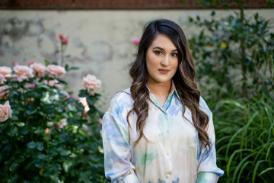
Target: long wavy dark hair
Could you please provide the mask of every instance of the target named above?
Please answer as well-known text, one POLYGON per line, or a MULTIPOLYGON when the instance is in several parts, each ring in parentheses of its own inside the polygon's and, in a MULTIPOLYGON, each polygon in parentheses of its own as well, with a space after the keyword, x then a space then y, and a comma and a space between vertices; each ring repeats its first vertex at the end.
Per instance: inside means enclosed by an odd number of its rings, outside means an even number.
MULTIPOLYGON (((206 129, 208 125, 209 118, 206 113, 199 109, 200 92, 195 81, 195 68, 185 35, 182 29, 175 23, 166 19, 159 19, 153 21, 146 25, 140 41, 136 59, 131 66, 129 73, 132 78, 132 83, 130 89, 132 97, 134 101, 133 108, 127 113, 127 120, 129 123, 129 115, 134 112, 137 116, 136 128, 140 134, 135 144, 136 145, 144 134, 143 135, 143 130, 148 113, 148 108, 149 92, 146 86, 149 77, 146 64, 146 54, 148 49, 152 42, 158 34, 164 34, 171 40, 178 50, 178 68, 172 79, 174 83, 179 96, 183 105, 187 106, 190 110, 192 114, 192 118, 194 126, 198 132, 198 136, 201 143, 204 147, 211 147, 206 129)), ((184 117, 185 107, 182 114, 184 117)))

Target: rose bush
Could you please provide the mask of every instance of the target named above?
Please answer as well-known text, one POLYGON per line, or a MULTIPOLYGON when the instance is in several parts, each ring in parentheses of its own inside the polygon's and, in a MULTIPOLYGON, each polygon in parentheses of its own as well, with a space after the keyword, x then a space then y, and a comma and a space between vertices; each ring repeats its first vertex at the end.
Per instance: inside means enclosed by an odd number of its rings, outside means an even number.
POLYGON ((84 88, 80 90, 79 95, 80 99, 73 97, 71 93, 66 91, 66 81, 61 77, 72 68, 68 66, 64 67, 56 65, 44 65, 40 63, 33 63, 29 65, 17 65, 12 68, 4 66, 0 67, 0 171, 0 182, 104 182, 103 161, 103 156, 100 133, 100 120, 101 114, 95 105, 100 96, 98 90, 101 86, 101 82, 94 76, 89 75, 84 78, 83 85, 84 88))

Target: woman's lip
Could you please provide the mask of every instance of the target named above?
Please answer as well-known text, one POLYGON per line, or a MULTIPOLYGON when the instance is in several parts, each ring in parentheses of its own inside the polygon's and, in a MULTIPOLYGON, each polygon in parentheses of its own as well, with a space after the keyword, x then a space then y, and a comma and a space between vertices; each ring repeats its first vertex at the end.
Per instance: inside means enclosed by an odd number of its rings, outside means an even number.
POLYGON ((165 74, 169 72, 169 70, 163 69, 158 69, 158 70, 161 74, 165 74))

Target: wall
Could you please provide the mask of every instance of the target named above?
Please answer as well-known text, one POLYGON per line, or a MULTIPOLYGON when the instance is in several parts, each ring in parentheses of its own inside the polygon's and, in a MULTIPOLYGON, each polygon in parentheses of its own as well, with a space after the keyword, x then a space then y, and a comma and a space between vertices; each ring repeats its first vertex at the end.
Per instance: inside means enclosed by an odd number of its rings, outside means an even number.
MULTIPOLYGON (((18 63, 25 64, 29 61, 43 62, 45 58, 49 60, 56 61, 60 60, 60 55, 58 51, 60 48, 57 40, 58 34, 63 33, 69 36, 69 44, 66 50, 65 57, 65 63, 74 66, 78 66, 79 70, 67 74, 67 79, 70 85, 71 90, 75 92, 82 86, 82 77, 89 73, 94 74, 103 81, 102 96, 102 100, 99 105, 104 111, 112 95, 119 90, 130 86, 130 79, 128 75, 129 64, 134 60, 134 56, 136 52, 136 48, 131 42, 132 38, 140 37, 145 23, 156 18, 167 18, 173 20, 181 25, 187 36, 190 37, 191 33, 195 33, 195 28, 190 26, 187 22, 188 17, 199 15, 204 18, 210 16, 210 10, 160 10, 156 11, 148 10, 134 10, 129 11, 123 10, 115 10, 109 11, 105 10, 73 11, 13 11, 1 10, 0 15, 0 65, 6 65, 11 66, 14 62, 18 63)), ((260 15, 269 19, 273 22, 274 18, 273 10, 259 10, 259 11, 260 15)), ((234 12, 232 11, 217 10, 218 18, 234 12)), ((247 14, 251 15, 258 10, 246 10, 247 14)))

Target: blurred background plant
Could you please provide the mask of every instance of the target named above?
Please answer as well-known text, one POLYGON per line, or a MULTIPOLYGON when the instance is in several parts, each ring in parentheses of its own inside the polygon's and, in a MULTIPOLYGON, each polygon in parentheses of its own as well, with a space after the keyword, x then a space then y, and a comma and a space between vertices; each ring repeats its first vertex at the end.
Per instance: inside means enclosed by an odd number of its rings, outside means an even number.
POLYGON ((216 131, 216 136, 218 160, 218 165, 222 167, 225 171, 225 175, 221 178, 219 182, 234 183, 250 182, 255 183, 259 182, 264 183, 272 183, 274 179, 274 120, 273 116, 274 112, 273 100, 263 94, 251 99, 221 99, 213 105, 216 105, 213 109, 215 115, 214 119, 216 131))
MULTIPOLYGON (((189 18, 189 22, 199 29, 198 33, 193 35, 189 41, 191 48, 193 57, 197 67, 197 75, 200 89, 207 100, 213 112, 216 132, 218 164, 221 168, 225 170, 225 175, 218 181, 227 183, 258 182, 264 182, 269 183, 274 181, 274 121, 273 116, 274 112, 273 93, 273 71, 274 49, 274 34, 270 21, 263 18, 257 13, 249 17, 244 14, 243 1, 238 1, 239 11, 220 19, 216 19, 214 10, 211 14, 210 20, 204 19, 198 16, 189 18)), ((201 1, 204 3, 211 3, 214 1, 201 1)))
POLYGON ((273 71, 274 49, 274 35, 269 24, 269 21, 262 18, 257 13, 252 17, 246 17, 242 20, 240 14, 236 12, 234 14, 218 20, 216 19, 214 10, 211 14, 211 20, 202 20, 199 16, 189 19, 190 22, 201 28, 201 31, 196 35, 191 38, 190 42, 193 52, 193 56, 197 62, 198 77, 202 82, 200 83, 201 87, 210 87, 209 95, 219 97, 239 96, 251 98, 257 95, 261 92, 271 94, 270 91, 273 90, 273 71))
POLYGON ((100 119, 102 114, 95 105, 100 97, 99 89, 102 83, 94 75, 87 75, 83 80, 83 88, 79 92, 79 98, 72 96, 72 93, 66 91, 67 84, 63 76, 67 72, 76 68, 67 65, 64 67, 52 64, 31 63, 30 65, 16 65, 12 68, 4 66, 0 67, 0 176, 1 182, 91 182, 104 182, 103 157, 100 129, 100 119))

